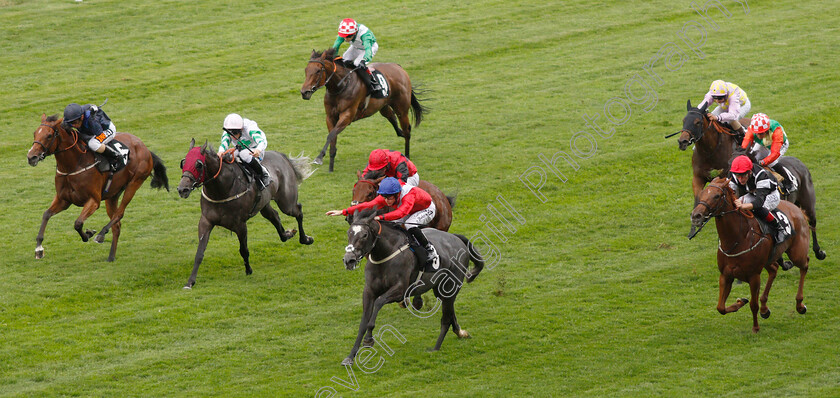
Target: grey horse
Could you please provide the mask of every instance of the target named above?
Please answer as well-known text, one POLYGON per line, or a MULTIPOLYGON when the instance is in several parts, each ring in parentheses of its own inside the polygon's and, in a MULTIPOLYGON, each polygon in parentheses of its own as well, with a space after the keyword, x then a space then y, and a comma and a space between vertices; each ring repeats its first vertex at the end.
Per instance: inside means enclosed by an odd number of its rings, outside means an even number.
POLYGON ((460 328, 454 310, 454 301, 464 281, 472 282, 484 268, 484 261, 466 237, 426 227, 423 231, 430 243, 434 245, 440 257, 440 265, 436 273, 424 272, 416 282, 412 283, 412 276, 417 274, 418 261, 409 247, 409 237, 401 228, 389 222, 373 220, 377 212, 366 210, 355 214, 348 231, 348 243, 343 260, 347 270, 355 270, 362 259, 367 257, 368 261, 365 267, 365 284, 363 292, 363 312, 356 341, 348 357, 343 360, 342 365, 352 364, 364 337, 365 347, 375 344, 372 335, 377 314, 384 304, 407 301, 407 297, 420 295, 432 289, 438 301, 432 310, 417 316, 427 317, 442 308, 440 333, 433 351, 439 350, 449 327, 460 338, 468 338, 470 333, 460 328), (470 260, 475 265, 468 270, 470 260))
POLYGON ((268 171, 271 181, 263 191, 257 190, 253 179, 246 175, 242 168, 220 158, 206 143, 200 147, 196 147, 194 138, 190 144, 190 149, 181 164, 182 177, 177 189, 181 198, 187 198, 193 190, 203 185, 201 193, 201 215, 198 227, 199 242, 192 272, 184 289, 191 289, 195 283, 199 266, 202 261, 212 229, 218 225, 230 230, 237 235, 240 245, 240 254, 243 258, 247 275, 252 274, 247 243, 247 220, 259 213, 273 224, 283 242, 291 238, 298 232, 294 229, 286 231, 283 227, 278 213, 269 203, 274 200, 282 212, 296 219, 300 233, 300 244, 311 245, 315 240, 304 233, 302 207, 298 202, 298 185, 312 173, 309 167, 309 159, 305 157, 290 158, 284 154, 273 151, 266 151, 262 163, 268 171))

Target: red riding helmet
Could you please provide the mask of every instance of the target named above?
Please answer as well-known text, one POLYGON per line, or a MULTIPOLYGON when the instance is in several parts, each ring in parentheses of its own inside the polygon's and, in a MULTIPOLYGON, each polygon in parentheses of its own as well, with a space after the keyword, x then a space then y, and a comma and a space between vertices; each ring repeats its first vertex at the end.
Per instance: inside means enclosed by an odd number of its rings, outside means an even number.
POLYGON ((753 164, 749 157, 745 156, 746 155, 742 155, 737 157, 733 160, 730 170, 733 173, 740 174, 752 170, 753 164))
POLYGON ((345 38, 354 35, 358 29, 356 21, 350 18, 345 18, 347 19, 342 20, 339 27, 338 31, 338 35, 345 38))
POLYGON ((370 153, 369 159, 368 170, 379 170, 387 166, 389 162, 387 152, 383 149, 376 149, 370 153))

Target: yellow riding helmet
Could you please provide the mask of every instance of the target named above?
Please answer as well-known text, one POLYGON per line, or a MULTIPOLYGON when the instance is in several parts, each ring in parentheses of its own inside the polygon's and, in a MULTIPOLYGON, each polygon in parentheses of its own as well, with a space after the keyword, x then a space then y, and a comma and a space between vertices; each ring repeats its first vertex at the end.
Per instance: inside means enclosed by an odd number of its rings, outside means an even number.
POLYGON ((725 96, 727 93, 727 86, 725 81, 721 80, 716 80, 712 82, 709 90, 712 96, 715 97, 725 96))

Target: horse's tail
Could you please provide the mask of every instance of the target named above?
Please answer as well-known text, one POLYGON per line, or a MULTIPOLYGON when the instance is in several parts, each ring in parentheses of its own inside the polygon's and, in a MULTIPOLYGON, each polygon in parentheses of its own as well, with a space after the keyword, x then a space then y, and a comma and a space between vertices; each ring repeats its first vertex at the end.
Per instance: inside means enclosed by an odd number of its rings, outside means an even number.
POLYGON ((153 173, 151 183, 151 187, 157 189, 164 188, 169 192, 169 185, 168 178, 166 172, 166 168, 161 159, 154 153, 150 151, 153 161, 153 173))
POLYGON ((454 208, 456 203, 456 195, 446 195, 447 201, 449 202, 450 206, 450 208, 454 208))
POLYGON ((424 114, 429 112, 430 109, 420 104, 420 102, 417 96, 423 94, 423 92, 419 90, 415 91, 415 87, 412 87, 411 94, 411 112, 414 117, 414 127, 419 126, 422 120, 424 114))
POLYGON ((474 263, 474 267, 467 272, 466 279, 468 283, 472 282, 479 274, 482 270, 485 264, 485 262, 483 258, 478 252, 473 245, 466 236, 458 234, 453 234, 461 240, 467 247, 470 260, 474 263))
POLYGON ((298 184, 299 184, 312 175, 316 170, 313 170, 311 166, 311 159, 303 154, 302 151, 298 157, 290 157, 284 154, 282 155, 289 160, 293 167, 298 184))

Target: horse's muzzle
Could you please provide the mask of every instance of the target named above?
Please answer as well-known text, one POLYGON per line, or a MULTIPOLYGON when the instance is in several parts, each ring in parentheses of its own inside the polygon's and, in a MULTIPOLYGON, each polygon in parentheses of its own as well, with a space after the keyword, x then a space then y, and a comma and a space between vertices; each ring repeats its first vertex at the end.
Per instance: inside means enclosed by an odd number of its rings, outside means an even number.
POLYGON ((358 267, 360 260, 355 255, 355 254, 350 253, 346 253, 343 260, 345 266, 348 271, 352 271, 356 269, 358 267))
POLYGON ((314 92, 314 90, 310 90, 301 90, 302 99, 305 100, 309 100, 314 92))
POLYGON ((37 156, 32 156, 28 157, 28 162, 30 166, 36 166, 42 158, 43 157, 37 156))
POLYGON ((688 140, 678 140, 679 149, 682 151, 686 150, 686 149, 690 143, 688 140))

